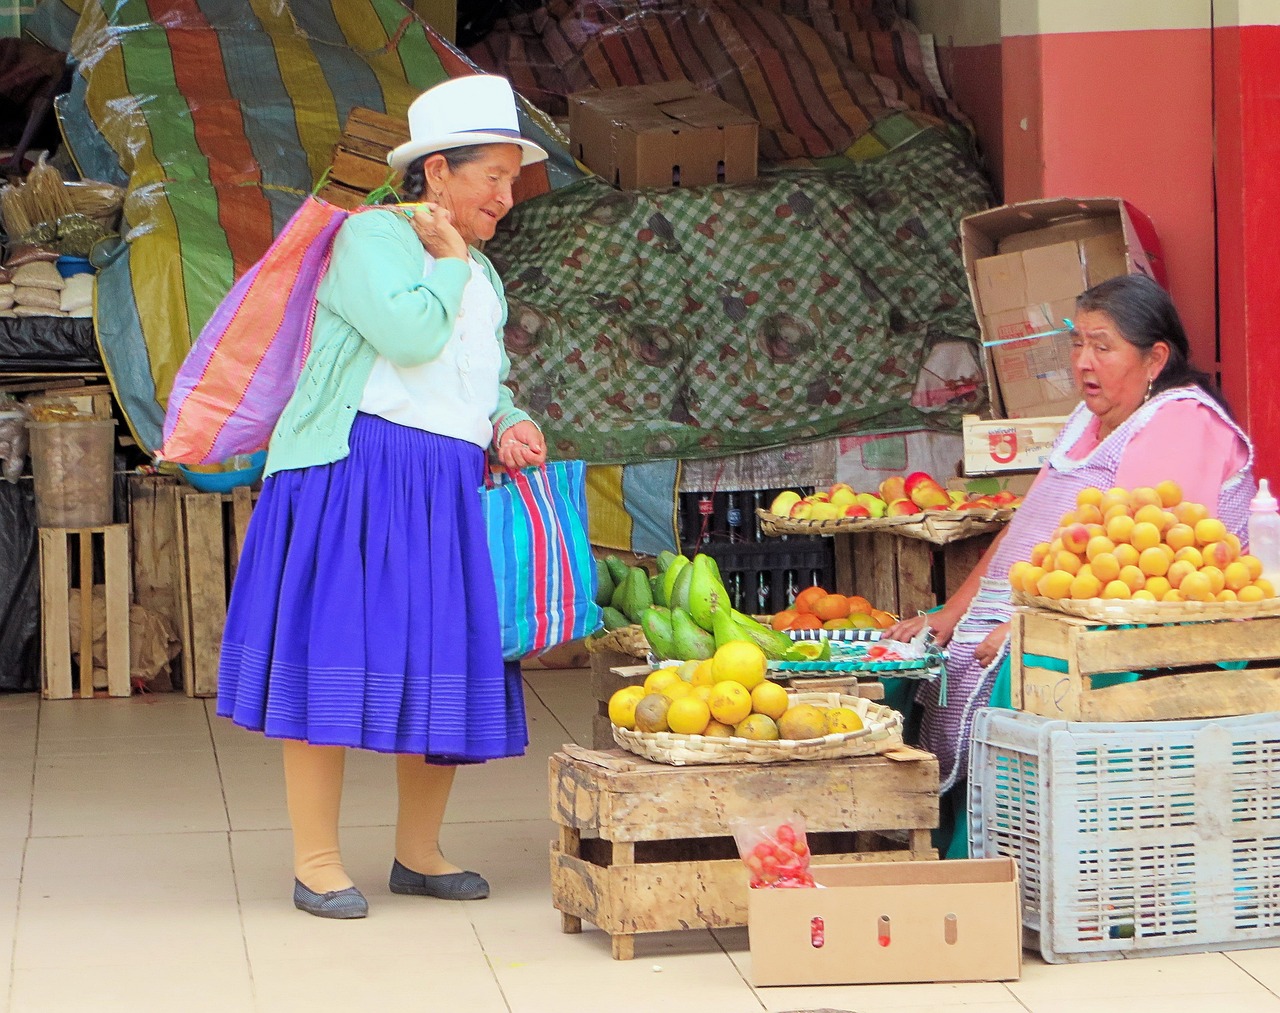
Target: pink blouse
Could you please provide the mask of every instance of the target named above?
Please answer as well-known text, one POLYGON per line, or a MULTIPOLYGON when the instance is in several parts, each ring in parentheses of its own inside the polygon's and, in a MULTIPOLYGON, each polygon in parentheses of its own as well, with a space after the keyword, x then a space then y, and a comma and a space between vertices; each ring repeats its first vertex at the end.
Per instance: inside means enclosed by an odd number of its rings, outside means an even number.
MULTIPOLYGON (((1244 467, 1248 459, 1248 448, 1232 429, 1209 408, 1190 400, 1177 400, 1162 406, 1145 426, 1134 435, 1123 451, 1116 477, 1116 485, 1127 489, 1154 485, 1170 479, 1179 485, 1186 500, 1216 507, 1223 482, 1244 467)), ((1066 453, 1073 460, 1083 459, 1099 445, 1099 420, 1095 417, 1089 423, 1079 440, 1066 453)))

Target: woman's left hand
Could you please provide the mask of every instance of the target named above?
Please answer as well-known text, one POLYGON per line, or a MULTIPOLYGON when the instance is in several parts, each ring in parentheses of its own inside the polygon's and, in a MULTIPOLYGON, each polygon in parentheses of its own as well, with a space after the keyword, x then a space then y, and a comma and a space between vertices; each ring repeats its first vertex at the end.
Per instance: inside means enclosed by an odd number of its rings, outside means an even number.
POLYGON ((546 459, 546 450, 545 441, 541 432, 532 422, 521 420, 505 430, 496 448, 498 459, 504 467, 513 470, 545 464, 546 459))
POLYGON ((993 629, 976 647, 974 653, 975 660, 984 668, 990 666, 997 658, 1008 634, 1009 628, 1009 622, 1004 622, 993 629))

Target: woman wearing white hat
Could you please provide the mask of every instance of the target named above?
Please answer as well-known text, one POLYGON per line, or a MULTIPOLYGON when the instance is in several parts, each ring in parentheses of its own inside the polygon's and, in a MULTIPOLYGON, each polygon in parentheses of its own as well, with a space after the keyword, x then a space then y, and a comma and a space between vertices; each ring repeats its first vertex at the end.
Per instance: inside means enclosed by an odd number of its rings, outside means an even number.
POLYGON ((479 75, 449 80, 421 95, 408 110, 411 140, 392 151, 388 162, 405 173, 404 196, 421 204, 351 216, 337 233, 328 270, 318 290, 313 342, 301 379, 272 436, 263 491, 253 514, 229 607, 220 668, 218 714, 284 742, 284 775, 294 843, 294 905, 319 917, 360 918, 368 904, 345 871, 337 840, 345 748, 354 747, 396 754, 399 805, 390 891, 452 899, 480 899, 490 892, 484 877, 451 864, 439 851, 439 832, 457 764, 522 754, 528 741, 519 666, 503 663, 491 564, 478 498, 489 450, 508 469, 541 464, 546 459, 544 437, 502 384, 510 367, 501 340, 507 309, 494 268, 478 250, 512 206, 512 187, 523 165, 546 158, 546 152, 520 136, 514 96, 505 78, 479 75))

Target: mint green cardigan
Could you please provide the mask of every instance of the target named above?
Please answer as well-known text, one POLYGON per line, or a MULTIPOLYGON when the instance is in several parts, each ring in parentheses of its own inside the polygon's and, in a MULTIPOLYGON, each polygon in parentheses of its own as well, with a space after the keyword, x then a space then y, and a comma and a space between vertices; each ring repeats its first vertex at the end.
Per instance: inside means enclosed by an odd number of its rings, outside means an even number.
MULTIPOLYGON (((440 354, 452 334, 471 269, 465 261, 454 258, 441 259, 425 278, 423 246, 407 220, 395 211, 372 210, 350 216, 336 234, 330 265, 319 286, 312 344, 295 391, 275 427, 269 446, 266 474, 331 463, 349 455, 349 435, 368 378, 379 353, 397 366, 408 367, 428 362, 440 354)), ((499 277, 489 260, 473 248, 471 254, 483 268, 503 307, 496 336, 501 354, 498 404, 491 416, 495 442, 508 427, 530 416, 515 407, 510 389, 503 383, 511 370, 502 335, 508 309, 499 277)))

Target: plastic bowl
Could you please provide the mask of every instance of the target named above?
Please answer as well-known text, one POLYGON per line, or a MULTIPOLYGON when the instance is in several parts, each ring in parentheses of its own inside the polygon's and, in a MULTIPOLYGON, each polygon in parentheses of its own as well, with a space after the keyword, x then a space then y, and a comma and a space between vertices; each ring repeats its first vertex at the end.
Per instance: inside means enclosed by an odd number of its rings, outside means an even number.
POLYGON ((193 470, 179 463, 178 467, 184 479, 193 487, 203 492, 226 493, 237 487, 253 485, 261 478, 265 468, 267 453, 265 449, 248 456, 248 466, 239 469, 210 472, 193 470))
POLYGON ((65 278, 84 273, 95 273, 95 270, 87 258, 63 255, 58 258, 55 266, 60 275, 65 278))

